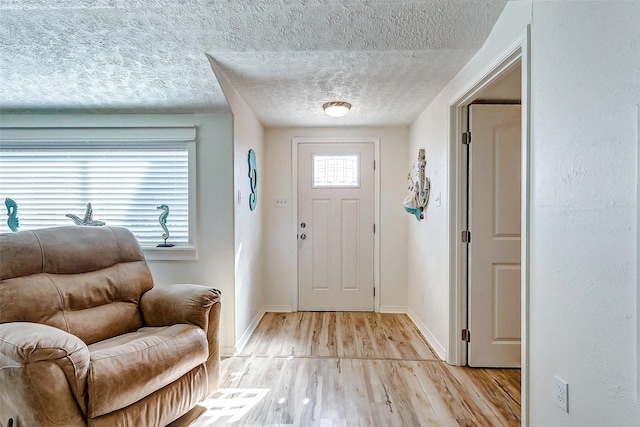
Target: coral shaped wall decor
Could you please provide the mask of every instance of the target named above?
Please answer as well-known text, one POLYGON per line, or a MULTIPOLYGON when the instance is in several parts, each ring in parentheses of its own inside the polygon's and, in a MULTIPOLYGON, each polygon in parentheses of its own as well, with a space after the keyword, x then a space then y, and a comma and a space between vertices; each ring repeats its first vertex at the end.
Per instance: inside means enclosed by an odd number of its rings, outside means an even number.
POLYGON ((430 183, 429 179, 425 174, 426 158, 424 149, 420 149, 417 162, 414 163, 407 177, 408 181, 408 189, 411 193, 405 197, 403 204, 405 210, 409 213, 415 216, 418 221, 424 218, 424 210, 428 203, 430 188, 430 183))

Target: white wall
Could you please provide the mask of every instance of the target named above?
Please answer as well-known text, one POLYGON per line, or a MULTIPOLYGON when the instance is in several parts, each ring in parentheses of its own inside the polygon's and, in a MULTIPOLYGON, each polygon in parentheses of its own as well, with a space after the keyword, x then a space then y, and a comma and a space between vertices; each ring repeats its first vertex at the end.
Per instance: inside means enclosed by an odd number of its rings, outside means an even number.
POLYGON ((233 350, 234 341, 233 266, 234 252, 233 229, 229 226, 233 221, 233 175, 231 159, 232 155, 232 123, 230 114, 173 114, 151 115, 138 114, 120 115, 86 114, 52 114, 48 115, 1 115, 1 126, 50 127, 93 126, 174 126, 197 125, 197 183, 197 221, 194 232, 198 258, 191 261, 148 261, 156 285, 160 286, 181 283, 194 283, 213 286, 222 291, 222 308, 220 328, 220 343, 222 351, 229 352, 233 350))
POLYGON ((292 246, 292 236, 296 232, 291 221, 294 207, 290 204, 288 208, 276 208, 273 201, 277 198, 285 198, 292 202, 292 179, 291 150, 293 137, 379 137, 381 156, 379 163, 381 175, 381 223, 379 227, 381 243, 380 280, 380 310, 385 311, 405 311, 407 306, 407 244, 407 215, 401 206, 406 193, 406 177, 411 164, 407 162, 408 127, 377 127, 359 128, 333 127, 328 128, 267 128, 265 135, 265 152, 264 209, 263 246, 266 289, 265 301, 268 309, 288 311, 292 310, 292 298, 293 286, 297 286, 291 274, 296 255, 292 246))
POLYGON ((233 114, 234 189, 235 205, 234 215, 235 247, 235 336, 236 351, 243 346, 264 313, 264 276, 262 271, 263 255, 260 250, 262 238, 262 217, 265 210, 264 186, 263 181, 266 167, 264 160, 264 131, 262 125, 246 102, 240 95, 214 61, 211 61, 213 69, 233 114), (255 151, 257 163, 257 199, 256 208, 252 211, 249 207, 250 184, 248 172, 248 153, 251 148, 255 151))
POLYGON ((423 221, 407 218, 408 226, 408 290, 409 312, 412 319, 425 335, 442 359, 447 359, 449 346, 449 309, 450 305, 449 206, 449 107, 480 71, 525 29, 530 20, 531 1, 518 1, 508 3, 483 47, 413 123, 410 130, 409 161, 414 162, 419 148, 426 148, 426 174, 431 180, 431 197, 423 221), (434 201, 436 194, 442 194, 442 207, 436 207, 434 201))
POLYGON ((636 270, 637 112, 640 96, 640 2, 535 1, 531 37, 531 123, 532 127, 531 158, 532 174, 530 292, 530 388, 531 426, 640 426, 640 411, 636 391, 636 340, 636 296, 638 286, 636 270), (563 413, 553 402, 553 375, 557 375, 569 383, 569 414, 563 413))
MULTIPOLYGON (((411 152, 425 144, 433 191, 443 190, 443 205, 449 205, 447 183, 449 106, 479 72, 530 23, 531 27, 531 99, 530 103, 531 151, 529 345, 529 426, 640 426, 640 407, 637 389, 638 296, 637 267, 637 176, 638 112, 640 101, 640 2, 557 1, 509 2, 486 44, 411 127, 411 152), (569 414, 563 412, 553 401, 554 375, 569 383, 569 414)), ((417 320, 446 349, 448 345, 448 253, 440 249, 448 245, 447 211, 430 208, 424 223, 409 222, 409 302, 417 320), (421 291, 427 293, 424 306, 419 304, 421 291)))

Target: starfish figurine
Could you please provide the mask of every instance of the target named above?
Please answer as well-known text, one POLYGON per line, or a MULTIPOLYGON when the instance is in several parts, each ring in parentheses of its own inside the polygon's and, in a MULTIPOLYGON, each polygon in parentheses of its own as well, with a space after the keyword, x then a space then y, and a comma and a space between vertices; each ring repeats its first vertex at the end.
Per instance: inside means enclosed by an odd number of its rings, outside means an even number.
POLYGON ((93 215, 91 203, 87 203, 87 206, 84 218, 79 218, 78 216, 71 214, 64 215, 72 219, 76 225, 91 226, 101 226, 105 225, 105 222, 96 220, 93 220, 93 215))

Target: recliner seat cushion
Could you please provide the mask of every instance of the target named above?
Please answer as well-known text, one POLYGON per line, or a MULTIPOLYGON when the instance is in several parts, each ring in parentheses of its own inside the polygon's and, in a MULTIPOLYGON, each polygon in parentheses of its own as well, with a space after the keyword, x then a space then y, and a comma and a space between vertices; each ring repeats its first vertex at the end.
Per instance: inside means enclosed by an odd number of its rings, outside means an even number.
POLYGON ((195 325, 178 324, 166 327, 146 327, 133 332, 95 343, 89 346, 90 356, 90 364, 88 382, 88 405, 89 417, 94 418, 125 407, 134 403, 176 380, 197 366, 205 362, 208 356, 208 347, 204 331, 195 325))

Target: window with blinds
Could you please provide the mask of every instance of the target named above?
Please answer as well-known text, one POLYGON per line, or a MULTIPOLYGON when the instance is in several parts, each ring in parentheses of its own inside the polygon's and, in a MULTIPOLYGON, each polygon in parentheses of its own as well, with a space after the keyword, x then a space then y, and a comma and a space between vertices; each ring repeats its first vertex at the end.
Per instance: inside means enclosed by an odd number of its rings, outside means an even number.
MULTIPOLYGON (((189 245, 190 189, 190 152, 195 151, 189 146, 195 143, 195 130, 179 137, 171 132, 150 137, 143 132, 130 134, 121 131, 81 135, 71 133, 66 139, 63 132, 56 132, 57 138, 20 138, 7 140, 5 129, 0 140, 0 197, 13 199, 18 205, 17 214, 21 230, 74 224, 74 220, 65 215, 72 214, 84 219, 88 202, 92 205, 93 220, 104 221, 107 225, 125 227, 132 231, 142 246, 155 246, 163 241, 159 216, 165 211, 158 206, 167 205, 169 209, 167 224, 170 234, 167 242, 182 245, 189 245)), ((3 232, 11 231, 4 220, 0 227, 3 232)))

